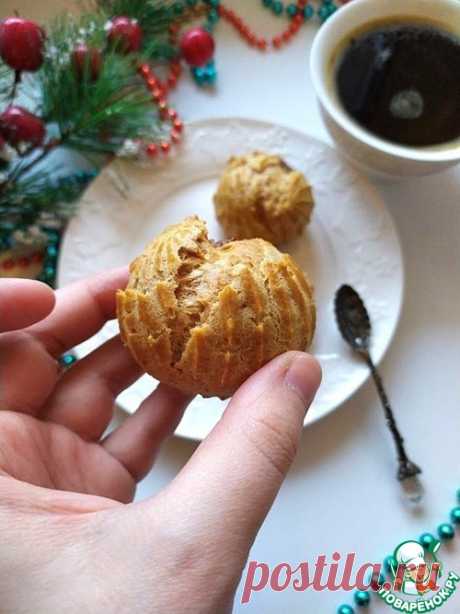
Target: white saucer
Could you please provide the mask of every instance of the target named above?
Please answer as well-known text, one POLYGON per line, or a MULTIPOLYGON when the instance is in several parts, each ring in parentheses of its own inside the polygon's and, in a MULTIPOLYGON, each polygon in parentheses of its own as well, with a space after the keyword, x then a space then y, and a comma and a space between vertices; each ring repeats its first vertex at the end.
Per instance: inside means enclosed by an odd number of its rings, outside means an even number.
MULTIPOLYGON (((316 205, 312 222, 303 235, 285 248, 309 274, 315 284, 318 313, 318 326, 312 351, 323 365, 323 384, 306 418, 306 425, 336 409, 358 389, 368 377, 367 367, 354 357, 339 336, 333 313, 333 298, 338 287, 344 283, 352 284, 363 297, 371 315, 373 327, 372 355, 377 362, 381 359, 390 343, 399 319, 403 294, 403 266, 400 246, 393 222, 380 197, 373 187, 342 160, 334 150, 306 134, 265 122, 242 119, 219 119, 196 122, 187 126, 184 144, 171 159, 146 165, 117 160, 105 169, 89 188, 82 200, 79 212, 70 223, 62 245, 58 277, 60 286, 97 272, 130 262, 167 225, 195 213, 207 221, 210 237, 217 239, 224 238, 214 215, 212 200, 219 176, 229 156, 259 150, 280 154, 290 165, 304 172, 313 187, 316 205)), ((202 440, 220 418, 226 403, 219 400, 196 397, 176 431, 177 435, 196 440, 202 440)), ((127 412, 134 412, 141 401, 157 384, 152 378, 145 376, 119 396, 118 402, 127 412)), ((110 322, 94 337, 75 349, 80 358, 118 332, 117 322, 110 322)))

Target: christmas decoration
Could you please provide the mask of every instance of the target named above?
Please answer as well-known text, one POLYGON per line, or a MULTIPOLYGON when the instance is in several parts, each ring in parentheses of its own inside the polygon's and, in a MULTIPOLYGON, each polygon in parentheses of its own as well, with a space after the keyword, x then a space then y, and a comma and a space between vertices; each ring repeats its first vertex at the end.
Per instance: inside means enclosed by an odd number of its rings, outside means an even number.
POLYGON ((181 39, 180 46, 183 57, 190 66, 195 67, 200 67, 208 63, 211 59, 213 55, 215 46, 214 40, 211 34, 203 28, 196 27, 185 32, 181 39))
POLYGON ((18 146, 24 144, 35 146, 41 145, 45 137, 45 127, 43 121, 39 118, 25 109, 19 106, 9 106, 0 116, 0 131, 4 139, 10 144, 14 146, 18 146))
MULTIPOLYGON (((16 16, 0 21, 0 249, 9 250, 9 256, 0 268, 10 271, 15 267, 27 268, 34 253, 40 245, 40 229, 52 226, 59 230, 74 210, 74 201, 86 183, 71 176, 56 181, 51 179, 55 171, 52 165, 40 164, 52 152, 62 147, 92 156, 91 161, 97 168, 114 155, 131 155, 150 157, 154 148, 161 152, 168 152, 171 146, 180 140, 180 131, 173 124, 181 121, 165 100, 169 85, 165 84, 150 71, 153 63, 174 65, 174 80, 181 71, 177 69, 178 47, 171 45, 169 27, 176 18, 170 14, 171 1, 165 0, 98 0, 93 13, 85 13, 78 17, 61 16, 44 29, 34 22, 16 16), (28 79, 21 79, 21 72, 30 71, 28 79), (23 243, 24 238, 33 239, 33 246, 23 243), (149 32, 150 40, 143 39, 141 32, 149 32), (15 104, 15 98, 20 96, 22 106, 15 104), (112 28, 108 33, 107 24, 112 28)), ((51 262, 45 261, 46 280, 51 279, 51 262)))
POLYGON ((128 17, 122 16, 111 19, 108 25, 108 41, 120 51, 124 53, 132 53, 138 51, 141 46, 143 34, 140 26, 137 20, 128 17))
POLYGON ((84 79, 86 71, 88 73, 91 81, 95 81, 99 76, 102 65, 102 55, 99 49, 93 47, 89 47, 82 43, 77 45, 72 54, 72 62, 79 79, 84 79))
POLYGON ((32 21, 18 17, 11 17, 0 23, 0 56, 6 64, 14 70, 19 72, 24 71, 36 71, 41 67, 43 60, 43 47, 45 36, 43 29, 37 24, 32 21))
MULTIPOLYGON (((57 202, 63 189, 49 181, 54 168, 40 164, 50 153, 62 147, 89 155, 97 168, 113 155, 149 159, 165 156, 181 141, 183 125, 176 112, 168 103, 168 93, 175 87, 182 72, 181 58, 189 65, 192 76, 198 85, 208 87, 216 84, 217 72, 214 56, 214 31, 221 18, 233 26, 248 44, 261 52, 281 49, 315 13, 323 20, 339 6, 330 0, 322 0, 318 5, 302 0, 288 4, 263 0, 263 5, 276 15, 285 16, 290 23, 277 35, 269 38, 256 34, 238 15, 219 0, 92 0, 94 10, 77 18, 65 15, 46 27, 16 15, 0 22, 0 248, 6 248, 6 239, 14 231, 24 232, 42 224, 43 216, 50 216, 59 228, 73 211, 73 205, 67 201, 57 202), (30 101, 30 106, 16 106, 15 99, 18 94, 26 94, 20 99, 30 101), (185 25, 204 17, 203 25, 185 29, 185 25), (27 79, 22 79, 23 70, 31 73, 27 79)), ((20 247, 13 240, 15 255, 20 247)))

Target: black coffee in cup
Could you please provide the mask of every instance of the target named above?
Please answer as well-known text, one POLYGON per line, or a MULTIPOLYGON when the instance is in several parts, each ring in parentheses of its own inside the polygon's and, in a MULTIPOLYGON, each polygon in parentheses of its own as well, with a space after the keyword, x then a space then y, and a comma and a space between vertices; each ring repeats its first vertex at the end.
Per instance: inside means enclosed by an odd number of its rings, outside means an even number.
POLYGON ((338 62, 335 77, 338 96, 345 109, 360 125, 381 138, 399 144, 422 147, 445 144, 460 138, 460 38, 432 24, 408 22, 377 23, 356 35, 348 42, 338 62))

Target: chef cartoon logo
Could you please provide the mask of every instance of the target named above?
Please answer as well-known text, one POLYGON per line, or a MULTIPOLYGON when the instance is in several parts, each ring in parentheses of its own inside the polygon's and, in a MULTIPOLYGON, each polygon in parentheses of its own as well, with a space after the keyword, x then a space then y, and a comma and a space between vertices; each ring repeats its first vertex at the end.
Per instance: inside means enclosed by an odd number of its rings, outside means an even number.
POLYGON ((438 557, 438 553, 441 543, 437 540, 432 540, 429 546, 425 547, 417 541, 411 540, 399 544, 393 554, 393 560, 391 564, 391 571, 393 578, 393 583, 387 582, 378 590, 378 595, 390 606, 396 611, 405 612, 430 612, 442 606, 455 592, 460 578, 455 572, 449 572, 443 586, 440 585, 440 579, 443 575, 443 566, 438 557))

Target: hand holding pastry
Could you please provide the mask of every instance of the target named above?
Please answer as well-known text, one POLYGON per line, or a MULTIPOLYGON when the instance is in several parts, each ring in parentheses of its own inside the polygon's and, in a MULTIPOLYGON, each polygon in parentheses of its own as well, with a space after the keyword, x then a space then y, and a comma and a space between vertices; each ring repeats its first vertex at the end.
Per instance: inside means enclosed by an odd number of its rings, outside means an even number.
POLYGON ((150 470, 161 442, 173 431, 190 398, 167 386, 161 384, 120 427, 103 439, 117 395, 140 376, 141 371, 117 336, 61 374, 55 358, 92 335, 109 319, 115 317, 115 291, 126 286, 128 271, 119 270, 68 286, 54 293, 39 282, 0 280, 0 390, 0 531, 3 537, 0 561, 0 588, 3 611, 27 614, 73 612, 185 613, 218 614, 230 613, 235 592, 251 546, 293 460, 300 437, 305 411, 313 399, 320 380, 320 368, 314 359, 299 351, 280 355, 247 380, 231 400, 220 422, 168 487, 143 502, 131 503, 137 482, 150 470))

